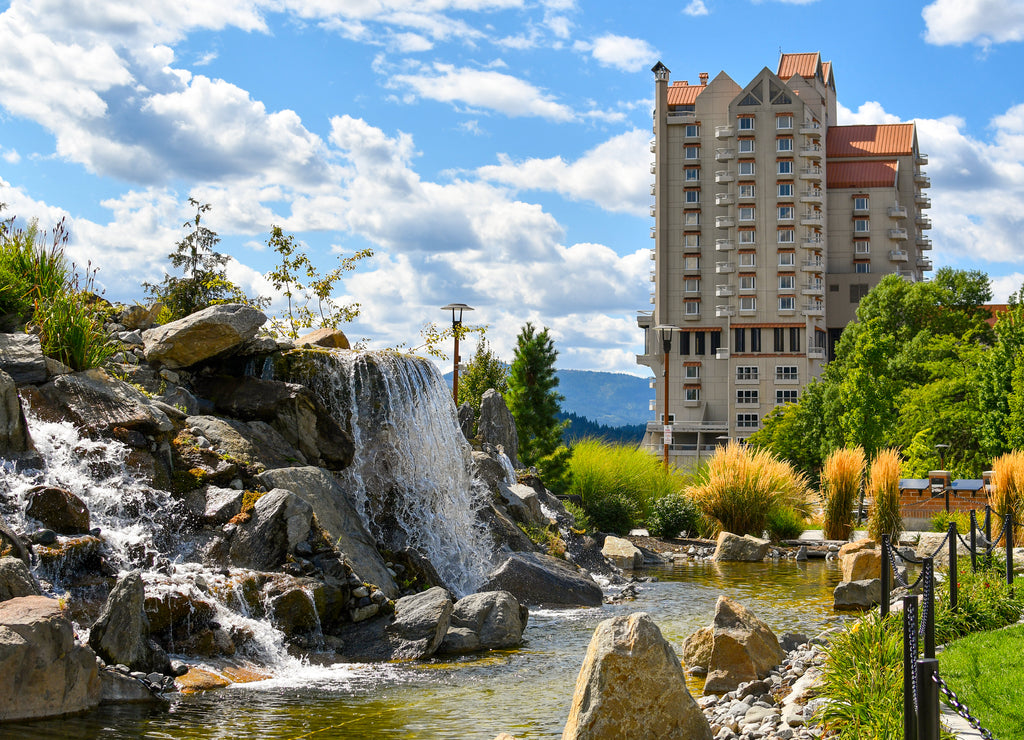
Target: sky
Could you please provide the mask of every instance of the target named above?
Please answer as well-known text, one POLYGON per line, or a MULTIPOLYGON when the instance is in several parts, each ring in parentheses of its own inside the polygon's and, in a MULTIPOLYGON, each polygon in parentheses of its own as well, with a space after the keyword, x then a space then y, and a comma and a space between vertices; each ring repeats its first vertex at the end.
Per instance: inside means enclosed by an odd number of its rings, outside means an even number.
POLYGON ((564 0, 14 0, 0 3, 0 200, 21 224, 35 218, 44 229, 65 217, 73 235, 67 253, 79 266, 91 264, 108 300, 144 301, 142 283, 162 280, 194 199, 211 206, 203 221, 222 237, 218 249, 231 257, 227 275, 250 294, 272 297, 277 311, 285 304, 265 276, 280 260, 266 244, 273 225, 293 234, 323 273, 341 258, 370 247, 374 252, 336 287, 339 301, 358 301, 362 314, 345 332, 372 347, 419 347, 424 324, 451 322, 440 307, 455 301, 475 307, 465 321, 484 326, 492 349, 508 361, 524 322, 550 328, 561 367, 650 375, 634 362, 644 343, 635 315, 649 304, 652 66, 661 59, 677 81, 724 71, 743 86, 764 67, 775 70, 780 52, 819 52, 833 62, 842 124, 917 121, 920 149, 929 156, 935 265, 984 270, 992 279, 994 301, 1002 302, 1024 282, 1024 46, 1024 0, 859 0, 649 0, 643 3, 564 0))

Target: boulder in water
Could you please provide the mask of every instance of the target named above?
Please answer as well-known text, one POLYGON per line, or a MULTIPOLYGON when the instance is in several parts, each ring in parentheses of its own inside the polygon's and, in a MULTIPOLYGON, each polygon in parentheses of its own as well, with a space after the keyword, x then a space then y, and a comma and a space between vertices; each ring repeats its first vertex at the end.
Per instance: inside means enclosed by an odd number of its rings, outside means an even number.
POLYGON ((449 592, 441 587, 432 587, 426 591, 399 599, 394 606, 394 616, 388 619, 382 618, 365 621, 350 626, 338 633, 345 645, 341 651, 345 658, 364 661, 403 660, 416 660, 428 658, 436 652, 447 633, 453 608, 453 604, 449 592))
POLYGON ((27 596, 38 596, 42 595, 41 589, 32 576, 26 564, 16 557, 1 557, 0 562, 0 602, 15 598, 27 596))
POLYGON ((643 564, 643 553, 627 539, 609 535, 605 539, 602 549, 602 554, 618 566, 628 569, 639 569, 643 564))
POLYGON ((305 464, 305 460, 301 453, 289 444, 279 432, 264 421, 247 422, 225 419, 207 415, 187 417, 186 423, 195 435, 203 437, 210 442, 213 447, 232 458, 249 465, 261 465, 268 469, 286 467, 298 464, 305 464))
POLYGON ((521 602, 528 605, 569 606, 599 606, 603 600, 603 593, 600 587, 586 572, 574 565, 563 560, 536 552, 518 552, 513 554, 490 575, 482 590, 504 590, 510 592, 521 602))
POLYGON ((147 361, 172 369, 188 367, 231 351, 255 336, 258 330, 268 318, 257 309, 239 304, 223 304, 209 307, 184 318, 147 330, 143 336, 147 361))
POLYGON ((18 394, 16 383, 10 375, 0 369, 0 457, 7 458, 19 457, 25 453, 33 452, 34 449, 18 394))
POLYGON ((648 738, 660 740, 712 740, 713 735, 707 720, 689 692, 679 660, 653 620, 644 612, 605 620, 600 623, 594 633, 578 678, 567 723, 562 736, 563 740, 618 740, 622 738, 648 738))
POLYGON ((97 706, 100 699, 100 683, 95 656, 92 650, 74 642, 72 624, 63 616, 58 601, 40 596, 27 596, 0 602, 0 673, 6 680, 0 681, 0 722, 60 716, 89 710, 97 706))
POLYGON ((480 415, 477 424, 477 435, 481 442, 490 443, 503 449, 514 467, 518 467, 518 437, 514 418, 508 409, 502 396, 495 389, 487 389, 481 399, 480 415))
POLYGON ((294 553, 297 544, 309 540, 313 523, 314 512, 310 505, 292 492, 277 488, 261 496, 254 506, 250 520, 239 525, 231 541, 230 548, 231 559, 235 566, 260 570, 272 570, 282 565, 288 556, 294 553))
POLYGON ((507 591, 489 591, 470 595, 461 599, 455 603, 449 627, 438 653, 444 654, 463 653, 491 649, 506 649, 522 644, 522 636, 528 621, 529 610, 507 591))
POLYGON ((39 337, 31 334, 17 333, 0 333, 0 371, 10 376, 15 383, 21 385, 42 383, 47 379, 48 375, 45 359, 42 351, 39 337))
POLYGON ((145 593, 140 571, 133 571, 121 577, 111 591, 101 614, 90 630, 89 645, 109 664, 124 664, 136 671, 170 673, 170 665, 167 655, 149 640, 150 627, 145 611, 145 593))
MULTIPOLYGON (((708 671, 704 689, 705 693, 723 693, 734 690, 742 683, 766 677, 772 669, 786 658, 773 631, 751 611, 728 597, 719 596, 716 605, 714 621, 711 628, 712 643, 707 667, 708 671)), ((696 650, 689 650, 686 654, 695 654, 696 650)))
POLYGON ((87 534, 90 528, 90 514, 85 502, 73 493, 64 489, 47 486, 37 486, 27 493, 28 502, 24 514, 42 523, 43 527, 65 535, 87 534))
POLYGON ((713 559, 717 561, 761 562, 770 548, 770 541, 748 535, 741 536, 724 531, 719 533, 717 544, 713 559))
POLYGON ((92 369, 81 372, 59 376, 40 388, 41 393, 52 409, 67 419, 91 432, 110 435, 118 427, 148 435, 155 435, 170 432, 174 427, 165 413, 154 405, 151 399, 131 385, 112 376, 102 369, 92 369))
POLYGON ((347 350, 351 349, 350 343, 345 334, 340 330, 327 327, 322 327, 306 334, 296 340, 294 345, 301 347, 308 345, 323 347, 331 349, 340 349, 347 350))
POLYGON ((882 602, 882 594, 881 581, 878 577, 858 580, 841 582, 834 588, 834 610, 859 610, 868 609, 882 602))

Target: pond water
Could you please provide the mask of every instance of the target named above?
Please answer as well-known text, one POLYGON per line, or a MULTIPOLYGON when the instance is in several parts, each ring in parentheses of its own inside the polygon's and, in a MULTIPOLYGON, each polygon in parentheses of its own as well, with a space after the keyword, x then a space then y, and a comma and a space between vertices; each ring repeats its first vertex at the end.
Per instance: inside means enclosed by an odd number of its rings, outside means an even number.
POLYGON ((832 591, 840 576, 835 564, 816 560, 800 563, 789 561, 752 564, 706 562, 670 565, 643 571, 661 580, 642 584, 638 600, 594 609, 564 610, 532 610, 523 648, 462 659, 408 664, 303 666, 267 681, 189 696, 175 696, 168 708, 107 707, 82 717, 0 726, 0 737, 85 739, 156 738, 220 739, 325 738, 491 740, 501 732, 510 732, 519 740, 560 737, 567 716, 575 682, 594 628, 603 618, 640 611, 648 612, 680 653, 686 636, 710 623, 718 594, 728 595, 754 611, 779 635, 793 630, 812 635, 845 619, 832 611, 832 591))

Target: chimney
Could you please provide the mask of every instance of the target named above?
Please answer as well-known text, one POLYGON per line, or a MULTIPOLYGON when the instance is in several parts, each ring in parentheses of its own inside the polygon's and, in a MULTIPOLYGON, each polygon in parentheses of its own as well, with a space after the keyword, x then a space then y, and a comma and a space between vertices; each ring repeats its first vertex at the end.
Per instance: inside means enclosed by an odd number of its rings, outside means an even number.
POLYGON ((699 74, 700 82, 701 86, 706 86, 708 83, 709 74, 705 72, 699 74))

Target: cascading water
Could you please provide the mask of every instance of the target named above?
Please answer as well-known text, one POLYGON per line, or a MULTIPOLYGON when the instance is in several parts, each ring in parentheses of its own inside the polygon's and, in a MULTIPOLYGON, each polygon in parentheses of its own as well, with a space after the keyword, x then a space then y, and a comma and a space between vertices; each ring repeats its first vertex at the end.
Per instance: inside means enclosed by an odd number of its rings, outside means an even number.
POLYGON ((356 457, 343 476, 369 529, 381 540, 398 549, 410 548, 427 559, 445 584, 460 596, 477 590, 492 566, 493 543, 485 526, 476 515, 487 493, 473 484, 470 448, 459 427, 454 403, 438 369, 428 361, 391 352, 312 352, 313 363, 304 364, 303 378, 279 378, 303 383, 317 393, 343 427, 351 430, 356 457))

